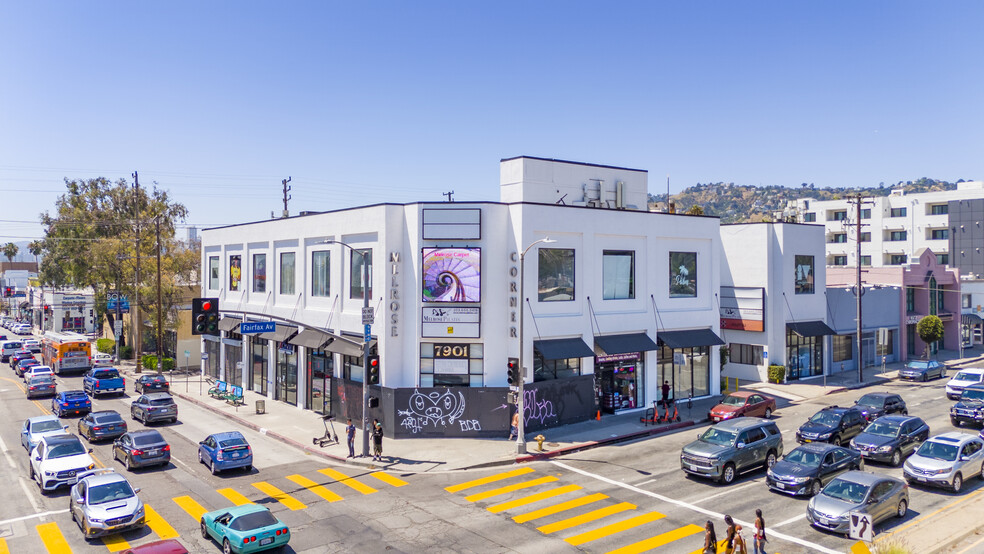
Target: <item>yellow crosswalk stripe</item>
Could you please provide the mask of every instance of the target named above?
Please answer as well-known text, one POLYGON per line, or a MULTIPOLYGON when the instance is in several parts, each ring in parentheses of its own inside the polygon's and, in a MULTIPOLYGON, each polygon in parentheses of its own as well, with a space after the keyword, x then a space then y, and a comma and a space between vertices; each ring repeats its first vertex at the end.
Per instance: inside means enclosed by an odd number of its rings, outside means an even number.
POLYGON ((179 535, 172 526, 168 523, 150 506, 145 504, 146 518, 147 525, 157 534, 160 539, 164 539, 177 538, 179 535))
POLYGON ((578 516, 573 517, 543 526, 537 528, 541 533, 548 534, 568 529, 582 524, 591 522, 618 513, 636 508, 636 506, 627 502, 617 504, 598 509, 578 516))
POLYGON ((2 538, 0 538, 0 554, 10 554, 9 548, 6 542, 6 539, 2 538))
POLYGON ((275 499, 288 508, 293 511, 305 509, 307 506, 303 503, 292 497, 283 491, 271 484, 266 482, 258 482, 251 485, 265 494, 275 499))
POLYGON ((482 478, 451 486, 445 488, 446 491, 453 493, 457 492, 478 486, 498 481, 530 473, 535 469, 528 467, 524 467, 512 471, 496 474, 482 478))
POLYGON ((377 490, 354 479, 338 471, 331 468, 324 468, 319 470, 319 472, 334 479, 338 482, 351 488, 363 494, 371 494, 377 492, 377 490))
POLYGON ((565 539, 569 544, 577 546, 630 529, 664 518, 666 515, 656 512, 652 512, 643 514, 615 523, 590 531, 585 532, 565 539))
MULTIPOLYGON (((682 538, 704 532, 704 528, 693 524, 689 524, 676 529, 620 548, 612 551, 608 554, 633 554, 645 552, 659 547, 682 538)), ((720 549, 721 543, 718 544, 720 549)))
MULTIPOLYGON (((725 540, 718 541, 717 548, 716 552, 721 553, 725 552, 725 547, 727 542, 726 538, 725 540)), ((704 548, 700 548, 690 553, 691 554, 704 554, 704 548)), ((633 545, 628 545, 631 546, 633 545)))
POLYGON ((329 502, 334 502, 343 500, 343 497, 331 491, 311 480, 301 475, 291 475, 286 478, 303 487, 329 502))
POLYGON ((394 476, 388 474, 384 472, 375 472, 369 475, 392 486, 397 487, 401 487, 409 484, 408 483, 394 476))
POLYGON ((110 535, 108 536, 101 537, 101 540, 110 552, 119 552, 128 549, 130 546, 128 542, 120 535, 110 535))
POLYGON ((475 494, 465 497, 466 501, 475 502, 496 496, 523 489, 532 487, 559 480, 554 475, 522 482, 475 494))
POLYGON ((51 522, 37 525, 36 529, 44 544, 46 549, 49 554, 71 554, 72 550, 55 522, 51 522))
POLYGON ((558 513, 585 505, 608 498, 607 495, 600 493, 577 498, 554 505, 545 507, 525 514, 518 515, 512 518, 516 523, 523 523, 558 513))
POLYGON ((187 513, 197 522, 201 519, 202 515, 208 511, 197 502, 189 496, 174 497, 172 500, 187 513))
POLYGON ((499 513, 508 510, 565 494, 571 492, 582 490, 582 487, 578 485, 566 485, 510 501, 490 506, 486 509, 493 513, 499 513))
POLYGON ((252 504, 254 503, 240 493, 231 488, 223 488, 216 491, 237 506, 240 506, 248 504, 252 504))

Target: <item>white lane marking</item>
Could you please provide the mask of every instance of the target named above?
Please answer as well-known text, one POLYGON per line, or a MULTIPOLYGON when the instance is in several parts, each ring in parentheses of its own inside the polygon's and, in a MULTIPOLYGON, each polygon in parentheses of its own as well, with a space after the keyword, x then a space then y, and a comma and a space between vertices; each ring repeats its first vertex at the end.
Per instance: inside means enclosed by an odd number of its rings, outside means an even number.
POLYGON ((776 524, 769 526, 774 529, 774 528, 778 527, 801 520, 806 518, 806 514, 804 513, 789 519, 776 524))
POLYGON ((171 460, 171 461, 180 463, 182 465, 186 467, 189 467, 186 463, 177 458, 172 455, 171 460))
POLYGON ((34 518, 44 518, 50 515, 54 515, 66 513, 70 511, 67 509, 63 509, 61 510, 55 510, 39 513, 31 514, 24 516, 9 519, 0 521, 0 525, 6 525, 10 523, 27 520, 34 518))
MULTIPOLYGON (((4 441, 0 437, 0 450, 2 450, 7 461, 11 468, 17 469, 16 463, 10 453, 4 441)), ((23 446, 23 444, 20 445, 23 446)))
MULTIPOLYGON (((18 478, 18 481, 25 494, 24 495, 28 500, 35 512, 40 512, 41 508, 34 496, 28 488, 24 479, 18 478)), ((0 448, 3 452, 5 457, 12 468, 17 469, 17 466, 6 445, 2 438, 0 438, 0 448)))
POLYGON ((753 480, 753 481, 737 487, 732 488, 716 494, 696 500, 692 501, 694 504, 717 498, 736 491, 752 486, 761 484, 761 480, 753 480))
POLYGON ((633 486, 639 486, 654 482, 656 482, 656 479, 649 479, 636 484, 633 486))
MULTIPOLYGON (((629 490, 709 516, 718 519, 722 519, 724 514, 719 513, 649 491, 576 468, 557 461, 550 461, 550 463, 573 472, 616 486, 629 490)), ((827 554, 842 554, 838 551, 833 550, 812 542, 778 532, 771 532, 772 535, 787 541, 795 543, 813 550, 827 554)), ((750 529, 754 528, 752 522, 734 520, 750 529)))

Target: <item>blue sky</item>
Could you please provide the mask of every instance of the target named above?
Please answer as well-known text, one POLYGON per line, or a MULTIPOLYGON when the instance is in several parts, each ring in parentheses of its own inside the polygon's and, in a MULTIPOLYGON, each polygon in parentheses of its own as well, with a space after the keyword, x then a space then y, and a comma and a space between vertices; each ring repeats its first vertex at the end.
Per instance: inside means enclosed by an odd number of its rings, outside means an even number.
POLYGON ((674 192, 693 184, 722 181, 753 185, 867 186, 921 178, 984 179, 984 48, 976 31, 984 17, 983 2, 762 2, 182 2, 0 1, 0 199, 0 242, 41 236, 36 214, 52 208, 66 178, 127 178, 136 170, 143 185, 163 187, 190 209, 189 223, 208 226, 263 219, 282 210, 281 179, 292 176, 290 211, 327 210, 378 202, 442 201, 442 193, 453 189, 455 201, 498 200, 498 160, 519 154, 648 169, 651 193, 664 192, 667 174, 674 192))

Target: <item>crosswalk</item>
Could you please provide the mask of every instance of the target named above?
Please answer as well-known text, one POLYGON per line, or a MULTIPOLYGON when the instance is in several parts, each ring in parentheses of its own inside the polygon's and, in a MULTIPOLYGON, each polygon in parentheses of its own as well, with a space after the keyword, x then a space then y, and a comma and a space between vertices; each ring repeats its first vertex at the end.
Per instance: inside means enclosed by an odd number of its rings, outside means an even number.
MULTIPOLYGON (((290 511, 303 510, 310 504, 322 501, 331 502, 343 501, 353 491, 360 496, 376 493, 383 486, 395 488, 406 486, 407 482, 394 475, 377 470, 357 478, 332 468, 322 468, 317 471, 318 475, 290 475, 283 478, 290 484, 297 485, 288 493, 276 484, 266 481, 253 482, 238 488, 230 487, 215 489, 217 493, 234 506, 275 501, 290 511), (362 477, 371 478, 371 487, 362 477)), ((66 534, 70 533, 79 534, 73 523, 71 528, 63 532, 58 522, 47 522, 34 526, 42 547, 32 547, 31 551, 53 554, 69 554, 73 552, 66 534)), ((181 521, 179 527, 196 528, 203 514, 222 506, 205 507, 210 504, 203 498, 190 495, 182 495, 171 499, 173 505, 180 509, 171 513, 186 514, 190 519, 181 521)), ((145 502, 146 525, 157 538, 148 537, 148 541, 180 537, 174 526, 160 514, 169 510, 166 506, 153 506, 145 502)), ((101 538, 101 544, 111 553, 124 551, 132 546, 121 534, 101 538)), ((6 554, 10 552, 7 538, 0 538, 0 554, 6 554)))

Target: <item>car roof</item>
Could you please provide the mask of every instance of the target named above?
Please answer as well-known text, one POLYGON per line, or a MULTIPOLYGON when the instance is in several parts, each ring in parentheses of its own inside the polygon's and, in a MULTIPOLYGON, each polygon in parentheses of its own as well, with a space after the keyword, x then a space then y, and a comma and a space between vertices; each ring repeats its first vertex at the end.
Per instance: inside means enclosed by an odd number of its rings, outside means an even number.
POLYGON ((83 395, 88 396, 86 392, 83 390, 69 390, 67 391, 62 391, 58 394, 61 395, 67 396, 71 395, 83 395))
POLYGON ((842 413, 849 411, 859 411, 856 406, 849 406, 843 407, 835 405, 830 406, 826 406, 819 411, 829 411, 833 412, 842 413))
POLYGON ((117 411, 113 410, 102 410, 98 411, 94 411, 89 414, 95 416, 114 415, 118 417, 123 417, 117 411))
POLYGON ((984 374, 984 368, 979 368, 974 367, 970 368, 963 368, 958 371, 958 373, 982 374, 984 374))
POLYGON ((53 420, 60 421, 58 417, 54 415, 44 415, 40 416, 31 417, 26 420, 31 423, 35 423, 44 421, 53 420))
POLYGON ((753 391, 736 391, 730 393, 725 396, 739 397, 746 398, 754 394, 760 394, 753 391))
POLYGON ((117 482, 125 482, 128 480, 122 475, 114 471, 110 472, 102 473, 88 476, 83 479, 89 486, 97 486, 117 482))
POLYGON ((240 432, 236 431, 228 431, 226 432, 214 433, 211 435, 214 439, 219 440, 234 438, 245 438, 240 432))
POLYGON ((897 395, 897 393, 879 391, 877 392, 871 392, 865 393, 862 397, 866 396, 871 397, 884 397, 897 395))
POLYGON ((914 420, 919 419, 915 416, 901 415, 896 414, 894 415, 885 415, 878 418, 874 421, 885 421, 897 423, 901 424, 902 423, 910 420, 914 420))
POLYGON ((715 425, 715 426, 723 429, 742 430, 769 422, 770 421, 763 418, 745 416, 723 421, 715 425))
POLYGON ((79 443, 82 441, 75 435, 65 433, 67 434, 54 435, 43 437, 39 440, 46 442, 50 447, 58 444, 75 443, 79 443))
POLYGON ((844 449, 843 448, 828 443, 818 442, 811 443, 806 443, 796 447, 794 450, 801 450, 819 453, 825 453, 832 450, 844 449))
POLYGON ((865 485, 872 485, 887 479, 895 481, 899 481, 898 479, 887 475, 878 474, 866 471, 852 470, 839 475, 837 478, 865 485))
POLYGON ((977 435, 955 431, 947 432, 929 438, 927 441, 933 441, 954 444, 952 443, 962 444, 970 440, 979 438, 977 435))
POLYGON ((143 375, 139 378, 142 380, 147 379, 147 380, 152 379, 167 379, 165 378, 167 377, 162 374, 158 373, 153 373, 155 374, 149 374, 143 375))
POLYGON ((159 431, 155 429, 142 429, 128 432, 127 435, 134 437, 152 435, 161 437, 163 440, 163 435, 159 431))
POLYGON ((144 396, 151 400, 166 399, 174 399, 169 393, 163 392, 155 392, 153 393, 148 393, 144 396))
POLYGON ((188 551, 181 543, 174 539, 166 539, 132 547, 124 551, 123 554, 131 553, 134 554, 187 554, 188 551))
POLYGON ((976 384, 970 385, 964 388, 965 392, 967 390, 984 390, 984 384, 976 384))

